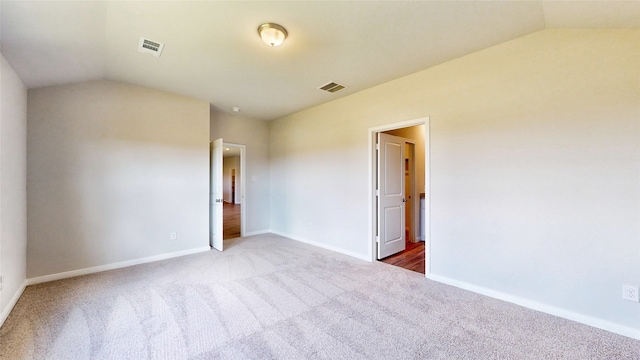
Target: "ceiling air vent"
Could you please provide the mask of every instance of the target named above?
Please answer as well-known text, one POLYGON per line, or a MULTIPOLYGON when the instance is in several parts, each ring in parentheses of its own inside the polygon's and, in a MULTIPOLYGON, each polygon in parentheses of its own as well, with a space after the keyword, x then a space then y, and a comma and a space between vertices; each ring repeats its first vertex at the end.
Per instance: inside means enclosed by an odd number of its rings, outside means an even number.
POLYGON ((334 93, 345 88, 346 87, 342 85, 334 82, 331 82, 319 88, 321 90, 328 91, 326 92, 334 93))
POLYGON ((159 57, 163 49, 164 45, 164 44, 156 42, 153 41, 148 39, 142 38, 140 38, 138 50, 139 52, 148 53, 153 55, 157 57, 159 57))

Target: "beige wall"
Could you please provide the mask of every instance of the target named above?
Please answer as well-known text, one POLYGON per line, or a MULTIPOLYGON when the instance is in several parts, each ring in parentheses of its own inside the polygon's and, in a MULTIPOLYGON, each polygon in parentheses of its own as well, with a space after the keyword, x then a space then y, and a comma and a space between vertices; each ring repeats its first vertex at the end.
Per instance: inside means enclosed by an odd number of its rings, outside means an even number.
POLYGON ((640 334, 640 305, 620 299, 622 284, 640 284, 640 30, 545 30, 505 43, 275 121, 271 123, 271 227, 275 231, 365 257, 372 250, 369 235, 368 128, 430 116, 431 266, 435 278, 620 332, 640 334))
POLYGON ((211 117, 210 139, 215 140, 222 137, 224 142, 242 145, 246 145, 245 184, 245 197, 242 202, 246 212, 245 236, 268 231, 270 227, 269 220, 270 202, 269 191, 270 182, 269 165, 269 122, 257 120, 226 114, 212 107, 211 117))
POLYGON ((94 81, 85 83, 28 90, 28 236, 27 273, 29 278, 200 248, 208 246, 209 103, 202 101, 144 88, 108 81, 94 81), (177 240, 170 240, 171 232, 177 232, 177 240))
POLYGON ((0 274, 3 278, 2 290, 0 290, 0 325, 3 323, 16 297, 20 292, 25 283, 26 277, 27 220, 26 207, 26 148, 27 106, 27 89, 1 53, 0 55, 0 274))

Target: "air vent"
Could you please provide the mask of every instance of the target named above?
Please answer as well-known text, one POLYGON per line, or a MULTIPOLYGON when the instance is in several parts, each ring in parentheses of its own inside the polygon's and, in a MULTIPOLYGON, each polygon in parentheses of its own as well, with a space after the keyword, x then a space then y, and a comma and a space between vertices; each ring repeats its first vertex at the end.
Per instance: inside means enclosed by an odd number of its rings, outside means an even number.
POLYGON ((148 39, 142 38, 140 38, 138 50, 139 52, 148 53, 153 55, 157 57, 159 57, 163 49, 164 45, 164 44, 153 41, 148 39))
POLYGON ((326 92, 334 93, 341 90, 345 88, 346 87, 342 85, 334 82, 331 82, 319 88, 321 90, 328 91, 326 92))

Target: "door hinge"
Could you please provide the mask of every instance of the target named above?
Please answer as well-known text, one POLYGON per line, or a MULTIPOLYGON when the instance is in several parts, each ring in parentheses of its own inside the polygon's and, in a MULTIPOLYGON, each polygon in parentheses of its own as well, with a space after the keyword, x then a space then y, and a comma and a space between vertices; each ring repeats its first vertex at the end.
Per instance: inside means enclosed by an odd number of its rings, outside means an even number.
POLYGON ((376 238, 376 243, 379 243, 380 241, 380 240, 379 236, 374 237, 376 238))
POLYGON ((379 189, 376 189, 376 196, 380 196, 380 192, 379 189))
POLYGON ((380 150, 380 144, 378 143, 376 143, 376 150, 380 150))

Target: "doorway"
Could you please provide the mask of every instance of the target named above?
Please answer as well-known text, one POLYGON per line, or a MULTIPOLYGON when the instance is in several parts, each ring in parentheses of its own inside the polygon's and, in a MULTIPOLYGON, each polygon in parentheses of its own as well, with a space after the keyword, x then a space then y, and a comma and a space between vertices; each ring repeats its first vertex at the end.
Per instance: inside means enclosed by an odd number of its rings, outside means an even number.
POLYGON ((428 198, 428 183, 429 128, 428 117, 411 121, 383 126, 369 129, 371 149, 371 226, 372 240, 371 255, 373 261, 380 261, 424 274, 429 277, 429 221, 428 206, 423 206, 428 198))
POLYGON ((226 143, 221 138, 212 142, 210 148, 210 246, 220 251, 224 250, 224 240, 243 236, 246 228, 246 208, 245 204, 247 199, 245 190, 246 158, 246 145, 226 143), (225 170, 224 166, 225 158, 234 158, 229 162, 232 166, 225 170), (225 205, 233 205, 232 211, 225 211, 225 205), (225 238, 225 225, 233 230, 228 232, 225 238))
POLYGON ((242 236, 242 218, 241 213, 244 205, 242 200, 244 196, 240 182, 243 173, 242 168, 242 147, 238 145, 224 143, 223 156, 223 239, 226 240, 242 236))
MULTIPOLYGON (((411 134, 422 130, 411 127, 382 132, 385 134, 400 136, 412 136, 412 139, 401 137, 404 141, 402 170, 404 177, 404 199, 407 200, 403 203, 405 215, 404 222, 404 249, 379 260, 385 263, 403 268, 424 274, 425 270, 425 261, 424 242, 415 236, 418 231, 419 219, 419 209, 416 205, 416 199, 419 199, 418 190, 424 191, 417 188, 416 179, 420 175, 416 174, 415 157, 416 142, 421 141, 411 134)), ((422 177, 420 183, 424 185, 424 180, 422 177)))

